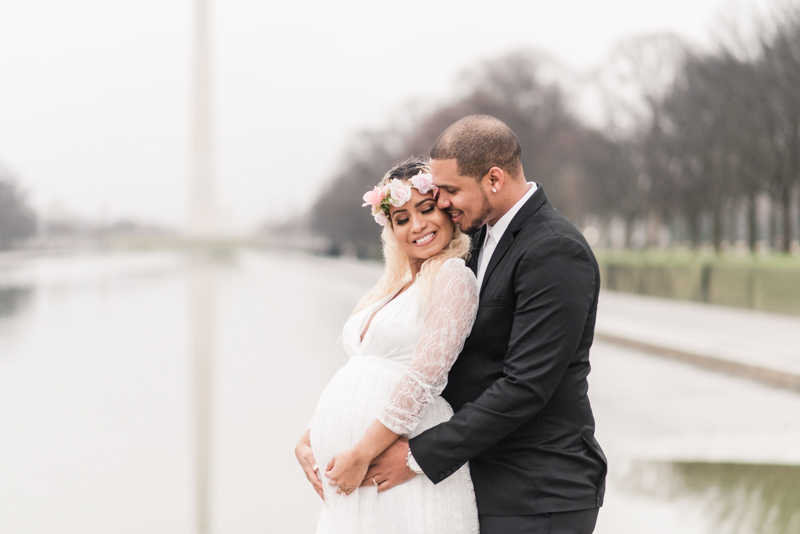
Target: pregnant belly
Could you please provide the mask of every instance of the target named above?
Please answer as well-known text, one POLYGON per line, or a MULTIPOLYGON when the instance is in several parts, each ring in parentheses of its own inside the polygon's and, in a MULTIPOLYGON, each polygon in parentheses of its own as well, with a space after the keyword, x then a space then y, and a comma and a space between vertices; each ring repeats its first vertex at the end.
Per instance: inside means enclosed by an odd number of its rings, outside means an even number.
MULTIPOLYGON (((311 443, 318 465, 324 465, 336 454, 350 448, 363 436, 365 431, 375 420, 400 379, 405 369, 397 364, 380 358, 362 357, 353 357, 343 368, 338 371, 321 395, 311 425, 311 443)), ((435 401, 424 409, 420 425, 409 435, 412 437, 452 416, 452 411, 446 401, 440 397, 436 397, 435 401)))

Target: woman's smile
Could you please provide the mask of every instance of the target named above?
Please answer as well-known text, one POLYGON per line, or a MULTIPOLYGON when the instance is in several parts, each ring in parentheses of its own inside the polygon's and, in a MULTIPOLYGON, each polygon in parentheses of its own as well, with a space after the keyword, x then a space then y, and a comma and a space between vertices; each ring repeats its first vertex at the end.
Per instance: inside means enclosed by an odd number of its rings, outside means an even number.
POLYGON ((413 243, 418 246, 423 246, 429 243, 436 235, 437 231, 433 231, 425 234, 421 237, 414 240, 413 243))

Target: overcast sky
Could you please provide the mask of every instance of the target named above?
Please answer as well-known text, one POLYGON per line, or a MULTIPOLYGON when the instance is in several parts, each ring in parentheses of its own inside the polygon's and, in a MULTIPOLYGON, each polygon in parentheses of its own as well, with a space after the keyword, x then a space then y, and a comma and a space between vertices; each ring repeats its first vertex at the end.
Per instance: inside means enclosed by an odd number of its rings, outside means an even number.
MULTIPOLYGON (((352 134, 362 128, 379 127, 400 114, 409 101, 442 101, 455 91, 458 73, 480 61, 525 47, 544 50, 576 70, 589 70, 601 63, 617 42, 629 36, 670 31, 705 47, 722 17, 746 15, 770 3, 766 0, 497 0, 477 2, 461 0, 379 2, 364 0, 315 1, 212 0, 213 85, 218 203, 227 228, 246 229, 265 220, 275 220, 306 208, 336 167, 352 134)), ((188 212, 193 3, 189 0, 1 0, 0 5, 0 163, 19 177, 36 207, 44 212, 59 204, 70 213, 89 218, 133 218, 182 228, 188 212)))

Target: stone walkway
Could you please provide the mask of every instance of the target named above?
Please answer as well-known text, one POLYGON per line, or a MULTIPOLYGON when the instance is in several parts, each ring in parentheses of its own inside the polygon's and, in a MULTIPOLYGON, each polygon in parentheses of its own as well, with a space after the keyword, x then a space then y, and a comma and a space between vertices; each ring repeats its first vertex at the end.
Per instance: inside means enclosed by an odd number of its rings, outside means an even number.
POLYGON ((601 294, 596 331, 598 341, 616 343, 658 355, 680 360, 709 369, 755 380, 770 385, 800 392, 800 317, 776 314, 605 291, 601 294))

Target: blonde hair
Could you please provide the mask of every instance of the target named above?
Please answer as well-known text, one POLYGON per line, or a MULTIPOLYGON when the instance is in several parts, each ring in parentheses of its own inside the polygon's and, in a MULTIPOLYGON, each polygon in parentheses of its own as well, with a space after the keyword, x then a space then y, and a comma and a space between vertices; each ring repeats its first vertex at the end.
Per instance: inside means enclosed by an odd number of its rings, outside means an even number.
MULTIPOLYGON (((383 230, 381 236, 385 269, 383 275, 372 289, 359 302, 352 313, 354 314, 389 295, 398 292, 411 278, 411 273, 408 258, 396 239, 391 225, 386 225, 383 230)), ((423 263, 415 283, 418 284, 421 308, 426 309, 429 303, 431 290, 435 277, 442 265, 448 260, 454 258, 468 259, 469 255, 471 242, 470 237, 462 232, 458 226, 454 224, 455 228, 453 237, 446 247, 423 263)))
MULTIPOLYGON (((383 275, 376 284, 359 302, 352 313, 354 314, 389 295, 398 292, 412 278, 408 257, 397 242, 391 222, 384 227, 381 235, 382 247, 385 269, 383 275)), ((452 239, 440 252, 428 259, 423 263, 415 283, 419 285, 420 307, 425 310, 429 303, 431 290, 435 277, 442 265, 448 260, 454 258, 468 259, 470 250, 471 240, 454 222, 454 233, 452 239)), ((428 157, 416 156, 398 163, 388 171, 379 184, 380 187, 394 177, 405 181, 422 172, 430 173, 428 157)))

